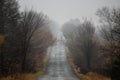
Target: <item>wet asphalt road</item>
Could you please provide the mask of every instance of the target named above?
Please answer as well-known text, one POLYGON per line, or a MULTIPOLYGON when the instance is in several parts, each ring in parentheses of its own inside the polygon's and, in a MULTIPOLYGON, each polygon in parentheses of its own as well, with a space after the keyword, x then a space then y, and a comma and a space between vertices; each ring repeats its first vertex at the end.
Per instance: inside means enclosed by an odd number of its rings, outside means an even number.
POLYGON ((72 70, 69 64, 68 63, 67 58, 66 54, 67 56, 67 46, 66 48, 63 38, 62 40, 62 36, 60 39, 59 37, 53 46, 49 48, 48 52, 49 54, 49 59, 50 57, 49 62, 46 72, 47 70, 47 74, 41 78, 36 79, 39 80, 79 80, 75 75, 72 70))

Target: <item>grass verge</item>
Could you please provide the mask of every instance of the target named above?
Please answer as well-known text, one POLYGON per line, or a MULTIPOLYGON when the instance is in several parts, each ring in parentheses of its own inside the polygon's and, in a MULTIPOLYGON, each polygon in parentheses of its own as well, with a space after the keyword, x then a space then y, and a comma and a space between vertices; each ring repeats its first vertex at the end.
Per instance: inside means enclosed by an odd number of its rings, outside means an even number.
POLYGON ((19 73, 14 75, 1 78, 0 79, 1 80, 37 80, 35 79, 39 76, 43 76, 45 74, 44 71, 40 71, 36 73, 27 73, 19 74, 19 73))

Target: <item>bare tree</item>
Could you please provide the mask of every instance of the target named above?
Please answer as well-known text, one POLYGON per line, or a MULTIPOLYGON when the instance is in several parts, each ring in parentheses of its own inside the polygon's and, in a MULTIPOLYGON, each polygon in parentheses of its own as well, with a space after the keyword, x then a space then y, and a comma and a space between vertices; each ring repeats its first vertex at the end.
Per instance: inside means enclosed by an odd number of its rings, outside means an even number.
POLYGON ((67 35, 65 31, 64 32, 65 36, 67 39, 68 47, 70 51, 71 52, 74 59, 74 63, 79 67, 81 68, 81 72, 84 73, 88 72, 91 68, 91 62, 94 54, 96 50, 96 44, 93 40, 95 29, 93 24, 89 21, 85 21, 82 23, 78 23, 80 24, 75 27, 75 25, 69 25, 74 27, 73 29, 75 30, 69 31, 68 29, 67 35))
POLYGON ((95 50, 95 45, 93 41, 93 37, 94 35, 95 29, 92 23, 88 21, 85 21, 78 29, 77 39, 75 40, 78 42, 77 46, 78 44, 78 48, 80 48, 80 49, 84 55, 86 57, 84 57, 86 60, 86 64, 89 71, 91 68, 91 61, 93 54, 95 50))
POLYGON ((31 72, 39 71, 40 70, 44 68, 45 66, 44 67, 45 62, 44 64, 44 59, 47 55, 47 50, 49 46, 53 44, 54 40, 53 36, 49 30, 47 29, 39 29, 41 30, 38 29, 33 35, 31 39, 30 46, 28 47, 30 47, 28 51, 29 54, 27 56, 27 70, 31 72))
POLYGON ((102 20, 105 22, 102 22, 102 27, 101 32, 104 38, 108 44, 105 45, 107 46, 103 47, 106 49, 102 49, 105 51, 103 52, 108 52, 110 56, 109 56, 111 60, 111 65, 110 63, 111 68, 109 69, 111 69, 110 73, 111 71, 111 76, 112 80, 119 80, 120 78, 118 77, 119 73, 119 69, 118 68, 120 67, 119 62, 120 64, 120 55, 119 57, 120 49, 119 45, 120 43, 120 9, 112 9, 112 10, 108 8, 104 7, 105 8, 99 9, 97 13, 100 18, 100 20, 102 20))
POLYGON ((21 19, 19 27, 20 27, 20 34, 19 34, 21 42, 22 50, 23 57, 22 62, 22 71, 25 72, 25 71, 26 66, 25 68, 26 63, 27 51, 28 50, 31 38, 36 30, 37 30, 43 27, 44 25, 45 27, 45 24, 49 23, 47 22, 47 18, 44 14, 40 13, 37 13, 32 10, 30 11, 25 11, 23 12, 21 17, 23 18, 21 19))

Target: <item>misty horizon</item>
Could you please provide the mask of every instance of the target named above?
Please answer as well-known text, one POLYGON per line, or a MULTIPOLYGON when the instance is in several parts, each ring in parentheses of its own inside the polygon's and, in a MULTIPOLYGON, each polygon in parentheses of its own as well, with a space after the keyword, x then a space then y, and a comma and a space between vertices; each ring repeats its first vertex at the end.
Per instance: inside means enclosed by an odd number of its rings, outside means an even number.
POLYGON ((51 19, 61 25, 70 20, 71 19, 75 19, 77 18, 81 20, 84 18, 86 18, 92 21, 97 25, 98 23, 98 17, 96 16, 96 12, 99 8, 103 7, 107 7, 111 8, 115 7, 116 8, 120 7, 120 0, 21 0, 19 1, 20 5, 20 10, 24 11, 22 10, 27 9, 32 9, 38 12, 42 12, 49 16, 50 18, 51 19))

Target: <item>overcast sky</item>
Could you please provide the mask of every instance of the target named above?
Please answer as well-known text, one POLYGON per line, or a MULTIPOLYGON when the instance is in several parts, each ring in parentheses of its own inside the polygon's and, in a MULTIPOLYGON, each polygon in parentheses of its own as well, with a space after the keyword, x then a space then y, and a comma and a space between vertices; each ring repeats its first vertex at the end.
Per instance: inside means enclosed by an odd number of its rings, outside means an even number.
POLYGON ((81 19, 85 17, 88 17, 89 19, 92 18, 92 21, 96 23, 98 22, 98 19, 95 14, 98 8, 100 8, 104 6, 113 7, 120 7, 120 0, 19 0, 20 5, 20 9, 23 10, 26 8, 28 9, 32 9, 31 8, 39 12, 41 12, 41 11, 46 14, 53 20, 59 23, 60 24, 62 24, 70 19, 78 18, 81 19))

